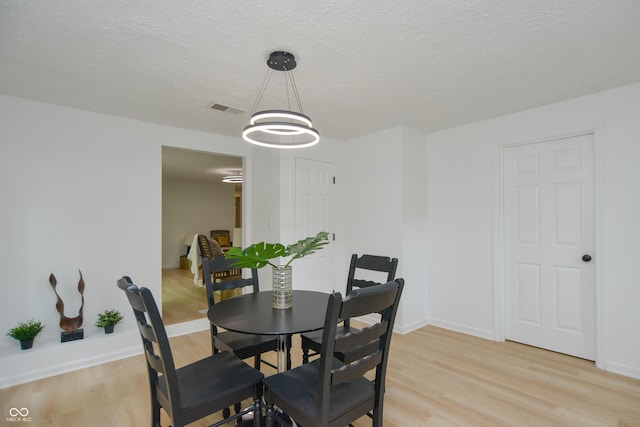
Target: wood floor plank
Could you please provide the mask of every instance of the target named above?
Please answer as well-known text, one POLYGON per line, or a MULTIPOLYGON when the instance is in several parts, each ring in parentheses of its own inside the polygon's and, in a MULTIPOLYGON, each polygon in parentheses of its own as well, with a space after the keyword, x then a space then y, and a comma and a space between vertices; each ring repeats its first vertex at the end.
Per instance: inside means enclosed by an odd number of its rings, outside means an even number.
POLYGON ((205 288, 202 286, 197 286, 193 281, 193 275, 189 270, 177 269, 162 269, 162 316, 166 326, 198 319, 206 317, 207 301, 205 288))

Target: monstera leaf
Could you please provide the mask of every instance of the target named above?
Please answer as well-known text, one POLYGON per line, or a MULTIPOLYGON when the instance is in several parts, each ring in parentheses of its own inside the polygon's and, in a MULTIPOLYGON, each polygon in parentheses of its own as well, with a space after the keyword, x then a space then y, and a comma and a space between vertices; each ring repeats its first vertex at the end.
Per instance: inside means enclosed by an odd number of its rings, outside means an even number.
POLYGON ((232 248, 224 254, 226 259, 235 259, 233 266, 239 268, 261 268, 267 265, 278 267, 269 261, 276 258, 292 256, 292 258, 286 263, 287 267, 294 260, 314 253, 328 243, 328 232, 320 232, 314 237, 308 237, 286 247, 279 243, 269 243, 261 242, 250 246, 244 249, 236 248, 232 248))
POLYGON ((328 232, 320 232, 314 237, 309 237, 305 239, 299 241, 287 247, 288 255, 294 255, 287 264, 288 265, 294 260, 314 253, 325 245, 329 243, 328 238, 328 232))
POLYGON ((234 247, 225 253, 225 258, 230 259, 235 259, 233 266, 239 268, 261 268, 269 264, 275 266, 269 260, 287 255, 285 246, 281 244, 276 244, 262 242, 254 244, 244 249, 234 247))

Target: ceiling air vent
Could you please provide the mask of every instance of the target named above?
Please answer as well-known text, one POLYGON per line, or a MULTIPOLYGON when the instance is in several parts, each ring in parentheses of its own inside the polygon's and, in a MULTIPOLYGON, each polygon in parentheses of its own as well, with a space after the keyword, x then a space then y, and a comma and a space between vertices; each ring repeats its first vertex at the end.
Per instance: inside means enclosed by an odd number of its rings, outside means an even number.
POLYGON ((214 102, 212 102, 209 106, 210 109, 234 114, 238 115, 239 114, 246 113, 246 110, 236 107, 234 107, 214 102))

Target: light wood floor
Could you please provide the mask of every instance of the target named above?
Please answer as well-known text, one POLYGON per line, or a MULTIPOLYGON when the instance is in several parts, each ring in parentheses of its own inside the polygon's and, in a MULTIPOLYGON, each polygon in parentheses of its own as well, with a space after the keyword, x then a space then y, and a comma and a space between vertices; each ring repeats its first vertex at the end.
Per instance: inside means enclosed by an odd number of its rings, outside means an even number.
POLYGON ((190 270, 176 269, 162 269, 162 314, 165 325, 170 325, 198 319, 206 316, 207 302, 205 288, 194 284, 193 279, 193 275, 190 270))
MULTIPOLYGON (((385 403, 385 426, 436 426, 440 427, 461 426, 532 426, 621 427, 640 426, 640 381, 598 370, 592 362, 510 342, 498 343, 428 326, 405 335, 394 335, 388 369, 385 403)), ((0 390, 1 422, 10 407, 29 408, 32 426, 149 426, 148 387, 143 357, 138 356, 22 385, 0 390)), ((177 364, 181 365, 208 355, 210 351, 208 330, 171 339, 177 364)), ((299 340, 294 338, 293 365, 300 364, 299 340)), ((214 421, 215 416, 191 425, 204 426, 214 421)), ((363 417, 355 426, 370 426, 370 421, 363 417)), ((263 372, 270 376, 274 371, 265 365, 263 372)))

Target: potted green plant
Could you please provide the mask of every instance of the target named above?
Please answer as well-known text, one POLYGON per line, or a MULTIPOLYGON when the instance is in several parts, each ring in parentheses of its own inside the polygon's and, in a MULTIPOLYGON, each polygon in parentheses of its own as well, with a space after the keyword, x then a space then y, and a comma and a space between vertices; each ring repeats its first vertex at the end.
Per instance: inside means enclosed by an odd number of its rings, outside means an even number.
POLYGON ((36 321, 32 319, 27 322, 22 322, 13 328, 9 330, 8 335, 20 341, 21 349, 28 349, 32 348, 33 342, 35 337, 41 332, 44 327, 40 321, 36 321))
POLYGON ((120 322, 123 318, 122 314, 117 310, 106 310, 98 314, 98 319, 96 323, 96 326, 104 328, 106 334, 111 334, 114 330, 114 326, 120 322))
POLYGON ((271 264, 273 268, 273 308, 286 309, 292 306, 291 262, 314 253, 328 243, 328 232, 323 231, 312 237, 308 237, 285 247, 282 243, 270 243, 260 242, 243 249, 235 247, 225 253, 225 258, 236 260, 233 265, 239 268, 261 268, 271 264), (286 258, 291 257, 285 264, 278 265, 270 261, 279 258, 286 258))

